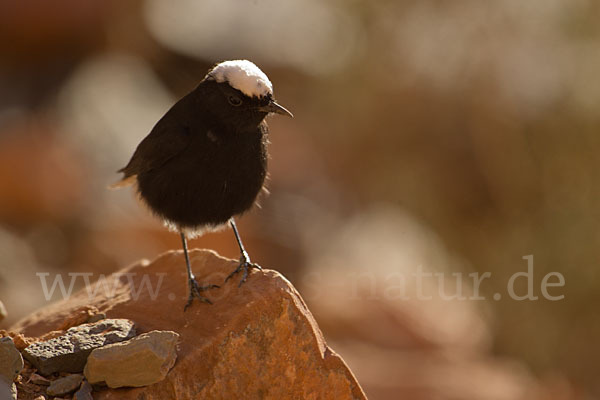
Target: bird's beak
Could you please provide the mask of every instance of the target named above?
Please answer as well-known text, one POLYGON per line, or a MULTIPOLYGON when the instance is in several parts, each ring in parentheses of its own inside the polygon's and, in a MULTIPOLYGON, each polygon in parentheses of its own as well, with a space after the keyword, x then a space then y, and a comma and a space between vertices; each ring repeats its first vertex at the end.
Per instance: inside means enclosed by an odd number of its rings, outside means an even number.
POLYGON ((258 110, 262 112, 273 113, 275 113, 288 116, 293 118, 293 114, 285 108, 277 103, 275 100, 271 100, 267 105, 259 107, 258 110))

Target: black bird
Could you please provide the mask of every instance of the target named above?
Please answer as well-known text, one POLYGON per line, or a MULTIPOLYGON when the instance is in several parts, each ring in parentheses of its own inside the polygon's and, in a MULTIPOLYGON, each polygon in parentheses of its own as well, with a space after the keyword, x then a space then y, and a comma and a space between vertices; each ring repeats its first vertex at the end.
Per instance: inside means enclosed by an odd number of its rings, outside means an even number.
POLYGON ((276 102, 273 97, 272 85, 267 76, 252 62, 245 60, 221 62, 211 69, 196 88, 173 105, 138 146, 128 164, 119 171, 124 174, 123 179, 111 187, 120 187, 135 183, 141 198, 157 216, 163 219, 168 227, 180 233, 186 262, 189 286, 189 298, 184 310, 192 303, 194 296, 203 302, 212 303, 199 292, 218 285, 199 286, 194 278, 189 259, 186 239, 230 224, 240 249, 240 264, 224 281, 242 270, 243 276, 239 285, 246 281, 249 269, 261 267, 251 262, 233 219, 251 208, 263 186, 267 172, 267 143, 268 127, 264 118, 271 113, 293 116, 290 112, 276 102))

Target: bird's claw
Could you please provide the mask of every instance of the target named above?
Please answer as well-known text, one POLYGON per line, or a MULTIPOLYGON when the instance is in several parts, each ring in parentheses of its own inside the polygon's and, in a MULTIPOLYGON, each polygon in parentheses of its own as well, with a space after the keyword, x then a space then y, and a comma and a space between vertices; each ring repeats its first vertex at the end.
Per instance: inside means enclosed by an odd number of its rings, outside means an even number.
POLYGON ((184 308, 184 313, 192 303, 194 298, 196 298, 202 302, 209 304, 214 304, 209 299, 201 295, 200 292, 211 289, 216 288, 220 288, 220 285, 211 284, 204 286, 200 286, 196 281, 194 277, 190 277, 188 281, 189 285, 189 295, 188 300, 184 308))
POLYGON ((241 271, 243 272, 242 278, 237 286, 240 287, 247 279, 250 269, 255 268, 262 271, 262 267, 259 265, 251 262, 249 257, 247 253, 243 252, 240 258, 240 262, 237 268, 231 273, 226 277, 225 282, 226 282, 235 275, 241 271))

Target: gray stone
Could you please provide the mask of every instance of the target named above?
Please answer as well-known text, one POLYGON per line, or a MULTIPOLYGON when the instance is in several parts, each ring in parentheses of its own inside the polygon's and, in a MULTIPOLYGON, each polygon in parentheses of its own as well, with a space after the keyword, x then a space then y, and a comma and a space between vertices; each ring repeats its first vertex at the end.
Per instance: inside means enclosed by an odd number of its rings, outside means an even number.
POLYGON ((125 342, 113 344, 95 350, 90 354, 84 373, 88 381, 92 384, 104 382, 111 388, 128 387, 137 387, 146 386, 163 380, 175 362, 177 356, 176 351, 179 334, 171 331, 151 331, 125 342))
POLYGON ((64 335, 42 342, 34 343, 24 349, 23 356, 43 375, 49 375, 56 372, 82 372, 90 353, 97 348, 129 339, 135 336, 135 329, 132 321, 125 319, 106 319, 95 323, 85 324, 68 329, 64 335))
POLYGON ((2 337, 0 340, 0 378, 4 378, 5 382, 12 382, 22 369, 24 365, 22 355, 16 348, 12 338, 8 337, 2 337))
POLYGON ((46 393, 51 396, 62 396, 73 392, 78 389, 83 379, 83 374, 74 374, 64 377, 60 378, 52 382, 47 389, 46 393))
POLYGON ((92 386, 85 380, 84 380, 81 385, 80 389, 74 394, 73 400, 93 400, 92 394, 92 386))
POLYGON ((1 300, 0 302, 0 321, 1 321, 6 318, 8 314, 7 313, 6 309, 1 300))
POLYGON ((0 399, 5 400, 16 400, 17 398, 17 391, 16 386, 13 382, 9 382, 4 379, 5 378, 0 377, 0 399))

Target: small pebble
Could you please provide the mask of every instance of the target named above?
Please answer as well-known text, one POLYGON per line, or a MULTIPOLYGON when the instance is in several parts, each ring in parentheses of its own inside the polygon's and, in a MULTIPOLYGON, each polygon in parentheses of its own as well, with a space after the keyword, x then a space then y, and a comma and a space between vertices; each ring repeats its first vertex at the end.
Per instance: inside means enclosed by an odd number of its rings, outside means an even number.
POLYGON ((73 400, 93 400, 93 398, 91 394, 92 392, 92 387, 87 380, 84 380, 81 385, 80 389, 74 394, 73 400))
POLYGON ((56 380, 51 383, 47 390, 47 394, 53 396, 60 396, 68 394, 73 392, 78 389, 83 379, 83 374, 73 374, 56 380))
POLYGON ((51 385, 51 381, 40 375, 35 373, 32 373, 28 381, 36 385, 47 386, 51 385))

